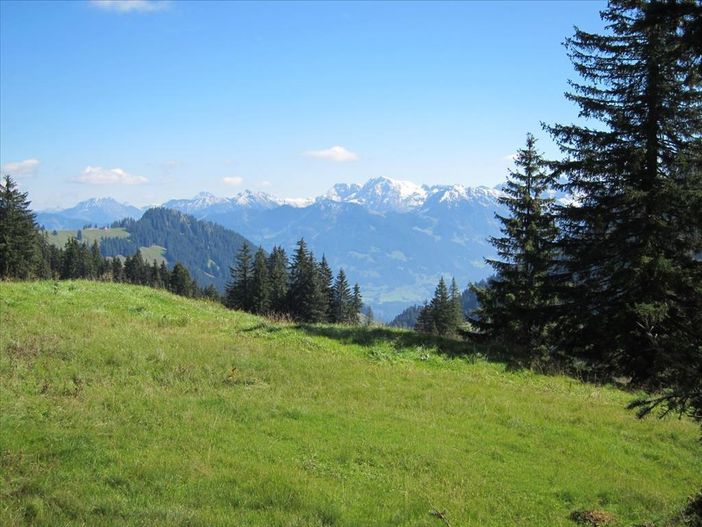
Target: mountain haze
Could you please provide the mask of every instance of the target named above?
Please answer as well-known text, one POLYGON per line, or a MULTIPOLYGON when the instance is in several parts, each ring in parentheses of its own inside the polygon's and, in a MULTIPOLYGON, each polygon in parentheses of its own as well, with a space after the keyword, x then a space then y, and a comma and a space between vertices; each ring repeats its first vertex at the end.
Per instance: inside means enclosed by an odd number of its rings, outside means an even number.
MULTIPOLYGON (((366 300, 379 318, 388 320, 407 307, 431 296, 439 276, 455 276, 461 286, 486 277, 489 273, 482 259, 494 256, 494 250, 486 239, 498 232, 494 214, 502 210, 497 201, 501 194, 500 189, 454 185, 425 185, 382 177, 371 179, 363 185, 340 183, 318 198, 305 201, 280 199, 264 192, 244 191, 228 199, 203 192, 190 199, 167 200, 161 207, 175 210, 231 229, 269 251, 275 244, 291 250, 298 239, 304 237, 313 251, 320 256, 325 254, 333 268, 345 268, 351 281, 361 283, 366 300)), ((141 211, 133 207, 125 211, 128 217, 137 218, 141 211)), ((67 215, 77 209, 87 208, 85 202, 59 213, 67 215)), ((102 217, 113 219, 113 209, 107 206, 102 217)))

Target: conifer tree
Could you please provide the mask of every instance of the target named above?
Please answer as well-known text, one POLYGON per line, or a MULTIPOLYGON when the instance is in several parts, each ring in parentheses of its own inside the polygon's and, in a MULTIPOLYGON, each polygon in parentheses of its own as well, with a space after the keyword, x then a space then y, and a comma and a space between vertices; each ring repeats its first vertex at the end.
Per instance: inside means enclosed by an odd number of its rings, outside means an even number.
POLYGON ((457 329, 463 324, 464 320, 463 308, 461 301, 461 292, 457 285, 455 278, 452 278, 451 287, 450 285, 449 293, 452 309, 452 325, 457 329))
POLYGON ((325 255, 323 255, 318 267, 320 284, 323 296, 326 300, 325 313, 324 319, 331 321, 332 315, 331 315, 333 299, 333 284, 334 278, 333 273, 326 259, 325 255))
POLYGON ((265 252, 260 246, 254 256, 254 259, 251 281, 251 285, 252 311, 257 314, 267 314, 270 310, 270 283, 265 252))
POLYGON ((360 287, 358 283, 355 283, 353 289, 350 311, 350 323, 356 325, 360 323, 360 315, 363 305, 362 297, 360 287))
POLYGON ((698 41, 702 4, 693 0, 677 2, 613 0, 601 14, 610 29, 606 35, 594 34, 577 29, 566 45, 580 79, 565 96, 579 106, 580 116, 596 122, 548 127, 566 157, 556 167, 567 180, 563 187, 578 200, 560 211, 560 223, 563 233, 560 247, 570 284, 562 293, 563 305, 558 327, 562 328, 562 345, 567 352, 607 366, 608 371, 631 375, 636 379, 678 384, 680 379, 698 379, 682 383, 700 387, 702 326, 699 321, 702 275, 701 197, 702 143, 702 57, 698 41))
POLYGON ((19 278, 26 279, 33 275, 37 263, 38 247, 38 237, 33 213, 29 209, 28 194, 19 191, 15 181, 7 174, 0 183, 0 278, 19 278))
POLYGON ((252 283, 252 268, 251 253, 248 244, 244 243, 236 257, 235 261, 235 265, 230 268, 231 280, 227 286, 226 293, 226 304, 229 308, 250 311, 252 310, 252 297, 251 293, 252 283))
POLYGON ((124 270, 125 276, 125 280, 130 283, 140 285, 148 285, 148 270, 140 249, 137 249, 134 255, 125 259, 124 270))
POLYGON ((354 323, 355 317, 352 294, 343 269, 340 269, 338 273, 332 289, 332 296, 330 314, 329 320, 334 323, 345 323, 350 324, 354 323))
POLYGON ((193 296, 195 291, 196 286, 194 284, 189 272, 180 262, 177 262, 171 271, 168 283, 169 285, 169 290, 175 294, 182 296, 189 297, 193 296))
POLYGON ((113 281, 118 282, 123 282, 125 279, 124 274, 124 270, 123 265, 121 259, 117 257, 113 257, 111 263, 111 269, 112 277, 113 281))
POLYGON ((552 187, 552 176, 548 173, 546 163, 536 148, 536 139, 528 133, 525 148, 518 151, 515 161, 515 170, 511 171, 500 203, 506 206, 509 212, 508 216, 496 215, 501 225, 502 237, 491 237, 490 242, 496 247, 499 259, 486 261, 496 270, 496 275, 488 284, 487 289, 475 289, 480 305, 474 323, 490 336, 500 338, 512 349, 516 360, 527 363, 548 358, 547 332, 554 300, 554 246, 557 234, 554 216, 552 210, 553 200, 544 194, 552 187))
POLYGON ((282 247, 273 247, 268 259, 268 268, 270 288, 270 310, 275 313, 281 314, 288 311, 287 299, 288 295, 288 260, 285 251, 282 247))
POLYGON ((289 303, 292 316, 301 321, 314 323, 323 321, 326 314, 326 299, 323 293, 318 268, 313 255, 308 249, 304 239, 300 239, 292 259, 290 271, 289 303))

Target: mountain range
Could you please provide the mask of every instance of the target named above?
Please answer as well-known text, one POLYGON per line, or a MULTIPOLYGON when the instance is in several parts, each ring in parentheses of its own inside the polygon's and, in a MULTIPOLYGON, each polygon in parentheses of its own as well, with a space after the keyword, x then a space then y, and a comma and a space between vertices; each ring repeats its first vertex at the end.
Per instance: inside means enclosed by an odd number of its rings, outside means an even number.
MULTIPOLYGON (((161 205, 231 229, 267 250, 278 244, 290 251, 302 236, 318 256, 325 254, 332 268, 344 267, 351 281, 361 284, 365 299, 379 319, 388 320, 407 307, 431 296, 440 276, 455 276, 461 285, 487 277, 491 273, 483 260, 496 254, 486 239, 499 231, 495 213, 505 213, 498 200, 502 193, 499 189, 486 187, 467 187, 459 184, 429 186, 382 177, 369 180, 364 185, 339 183, 319 197, 305 201, 280 199, 263 192, 244 191, 231 198, 222 198, 203 192, 190 199, 169 200, 161 205)), ((84 201, 69 209, 37 213, 37 222, 48 229, 77 229, 86 223, 105 225, 124 218, 139 219, 145 210, 107 198, 84 201)))

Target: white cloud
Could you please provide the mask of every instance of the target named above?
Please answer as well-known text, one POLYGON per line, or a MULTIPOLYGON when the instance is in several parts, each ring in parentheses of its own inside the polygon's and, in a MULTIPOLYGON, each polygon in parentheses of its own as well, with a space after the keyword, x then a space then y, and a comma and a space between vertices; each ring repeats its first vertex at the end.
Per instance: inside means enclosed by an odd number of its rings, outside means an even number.
POLYGON ((303 155, 310 157, 337 162, 344 162, 355 161, 359 159, 359 155, 341 146, 333 146, 327 149, 317 150, 312 150, 304 152, 303 155))
POLYGON ((36 159, 25 159, 27 160, 6 163, 2 165, 2 170, 3 174, 8 174, 14 177, 29 176, 34 175, 40 163, 40 161, 36 159))
POLYGON ((107 169, 102 167, 87 166, 84 170, 82 175, 74 179, 74 181, 87 184, 121 184, 128 185, 144 183, 148 181, 145 177, 130 174, 124 170, 120 168, 107 169))
POLYGON ((506 161, 511 161, 509 162, 516 160, 518 153, 516 152, 513 153, 503 157, 503 160, 506 161))
POLYGON ((114 11, 123 13, 132 12, 148 12, 161 11, 167 9, 169 5, 169 2, 165 0, 89 0, 92 5, 101 9, 109 11, 114 11))
POLYGON ((259 182, 259 187, 265 188, 269 188, 273 186, 272 182, 266 180, 259 182))
POLYGON ((231 177, 226 177, 222 178, 222 183, 233 186, 238 186, 242 184, 243 184, 244 180, 242 177, 237 176, 233 176, 231 177))

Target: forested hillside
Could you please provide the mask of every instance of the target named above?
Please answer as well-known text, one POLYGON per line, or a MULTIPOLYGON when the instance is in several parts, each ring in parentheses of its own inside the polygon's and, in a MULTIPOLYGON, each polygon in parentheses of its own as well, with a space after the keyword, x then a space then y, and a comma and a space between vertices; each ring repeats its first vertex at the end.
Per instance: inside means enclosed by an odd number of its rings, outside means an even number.
POLYGON ((230 268, 234 261, 236 255, 244 243, 252 244, 235 232, 210 222, 197 220, 193 217, 174 210, 159 208, 147 210, 139 220, 127 219, 117 222, 112 226, 125 229, 129 234, 129 238, 103 238, 100 243, 101 254, 111 256, 132 254, 140 247, 160 246, 165 249, 163 256, 171 267, 178 260, 190 271, 193 278, 202 286, 213 285, 222 293, 230 277, 230 268))

